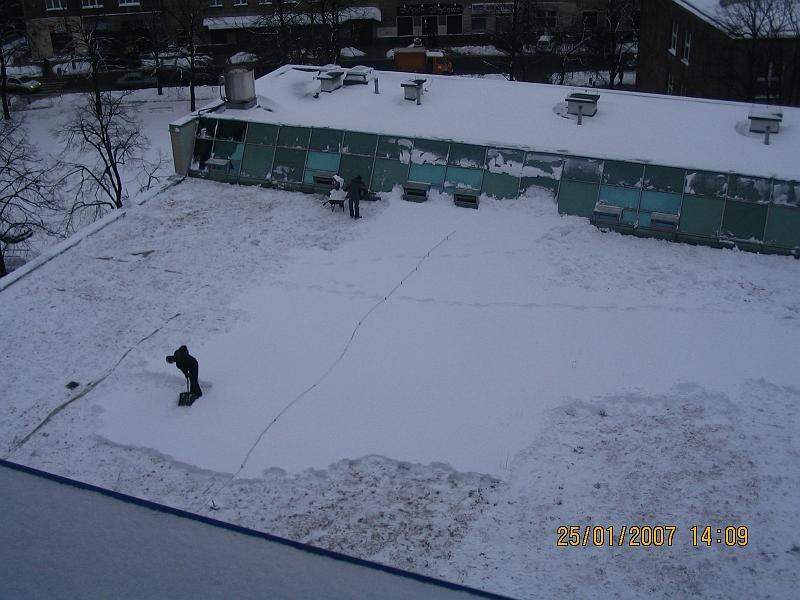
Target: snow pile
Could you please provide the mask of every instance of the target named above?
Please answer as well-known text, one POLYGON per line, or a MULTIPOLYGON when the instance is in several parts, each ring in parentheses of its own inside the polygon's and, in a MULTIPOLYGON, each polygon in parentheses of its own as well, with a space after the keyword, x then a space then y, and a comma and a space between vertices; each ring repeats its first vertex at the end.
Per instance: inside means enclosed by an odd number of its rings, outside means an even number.
POLYGON ((366 55, 366 53, 354 47, 343 47, 340 52, 340 56, 345 57, 361 57, 366 55))
POLYGON ((258 61, 258 58, 255 54, 246 52, 238 52, 230 57, 229 60, 230 64, 234 64, 253 63, 258 61))
POLYGON ((459 55, 482 56, 507 56, 506 52, 492 45, 477 46, 472 45, 470 46, 460 46, 448 48, 448 51, 453 54, 459 55))

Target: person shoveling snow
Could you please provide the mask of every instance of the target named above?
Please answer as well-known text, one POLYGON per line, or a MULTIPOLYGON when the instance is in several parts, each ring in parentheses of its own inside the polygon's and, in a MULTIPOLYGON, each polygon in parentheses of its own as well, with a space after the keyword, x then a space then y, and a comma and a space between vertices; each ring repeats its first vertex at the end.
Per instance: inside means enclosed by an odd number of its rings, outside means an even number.
POLYGON ((186 345, 182 345, 174 354, 166 357, 166 362, 170 364, 175 364, 178 369, 182 372, 187 379, 188 392, 181 393, 179 397, 179 405, 190 405, 197 399, 202 396, 202 391, 198 382, 198 374, 199 368, 198 361, 190 355, 186 345))

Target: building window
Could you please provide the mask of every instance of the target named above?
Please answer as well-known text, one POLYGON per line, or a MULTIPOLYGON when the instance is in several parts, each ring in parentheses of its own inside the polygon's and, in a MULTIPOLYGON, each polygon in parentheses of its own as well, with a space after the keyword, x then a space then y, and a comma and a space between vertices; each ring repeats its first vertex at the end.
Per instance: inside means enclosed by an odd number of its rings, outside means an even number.
POLYGON ((413 17, 405 16, 407 17, 397 17, 397 36, 413 36, 413 17))
POLYGON ((62 5, 62 0, 45 0, 46 4, 46 10, 50 11, 55 10, 63 10, 64 8, 63 3, 62 5))
POLYGON ((209 7, 221 7, 224 5, 223 4, 222 0, 209 0, 209 7))
POLYGON ((539 30, 555 30, 557 26, 557 10, 537 10, 535 13, 534 22, 535 28, 539 30))
POLYGON ((462 15, 450 15, 446 17, 446 34, 461 34, 463 30, 463 24, 462 15))
POLYGON ((139 6, 140 4, 140 0, 118 0, 118 6, 122 7, 125 6, 139 6))
POLYGON ((487 28, 487 21, 486 17, 474 17, 474 15, 471 19, 471 31, 485 31, 487 28))
POLYGON ((248 0, 234 0, 234 6, 247 6, 248 4, 248 0))
POLYGON ((268 5, 272 4, 272 1, 270 0, 258 0, 258 4, 261 5, 268 5))
POLYGON ((691 42, 692 38, 690 31, 685 31, 682 62, 688 66, 690 58, 691 42))
POLYGON ((672 95, 674 92, 674 77, 673 75, 670 71, 667 75, 666 92, 668 95, 672 95))
POLYGON ((670 41, 670 46, 668 50, 672 55, 676 55, 677 50, 678 38, 678 23, 674 20, 672 24, 672 29, 670 41))
POLYGON ((102 0, 81 0, 81 4, 82 8, 87 9, 98 8, 102 8, 103 4, 102 0))

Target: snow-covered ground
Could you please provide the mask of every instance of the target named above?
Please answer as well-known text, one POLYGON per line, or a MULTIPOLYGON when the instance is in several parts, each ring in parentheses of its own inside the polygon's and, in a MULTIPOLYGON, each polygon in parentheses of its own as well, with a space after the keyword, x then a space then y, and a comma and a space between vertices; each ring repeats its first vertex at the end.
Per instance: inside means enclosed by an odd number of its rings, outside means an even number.
MULTIPOLYGON (((718 250, 603 233, 581 218, 559 216, 551 199, 484 200, 478 211, 458 209, 443 195, 421 205, 402 201, 397 192, 363 206, 360 222, 326 209, 319 197, 189 179, 167 190, 0 293, 3 383, 0 404, 0 457, 309 543, 518 597, 793 597, 800 569, 800 382, 795 359, 800 319, 798 263, 790 258, 718 250), (557 526, 677 525, 672 547, 558 548, 557 526), (184 379, 163 357, 184 342, 199 360, 204 395, 190 410, 174 405, 184 379), (692 547, 690 526, 748 525, 749 547, 692 547)), ((159 101, 143 94, 147 131, 157 147, 168 147, 166 125, 186 104, 158 111, 159 101)), ((60 111, 55 105, 27 123, 41 144, 60 111)))

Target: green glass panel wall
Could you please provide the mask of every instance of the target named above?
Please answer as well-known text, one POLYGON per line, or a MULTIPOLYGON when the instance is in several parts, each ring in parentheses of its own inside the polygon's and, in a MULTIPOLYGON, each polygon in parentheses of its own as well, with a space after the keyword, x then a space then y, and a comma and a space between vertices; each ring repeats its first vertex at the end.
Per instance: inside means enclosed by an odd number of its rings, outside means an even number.
POLYGON ((216 131, 215 139, 219 140, 228 141, 243 142, 245 138, 245 133, 247 126, 247 121, 229 120, 219 120, 216 131))
POLYGON ((685 170, 680 168, 668 167, 653 165, 646 165, 645 169, 643 187, 647 190, 654 190, 668 192, 675 192, 680 193, 684 188, 685 174, 685 170))
POLYGON ((311 128, 288 126, 281 126, 278 134, 277 145, 288 148, 302 149, 306 149, 308 146, 311 128))
POLYGON ((599 200, 605 204, 626 208, 638 209, 640 192, 638 189, 618 187, 614 186, 602 185, 600 188, 599 200))
POLYGON ((441 191, 444 180, 446 167, 442 165, 426 164, 412 164, 409 170, 408 180, 413 181, 425 182, 430 184, 441 191))
POLYGON ((767 205, 732 200, 728 200, 725 207, 721 235, 737 239, 762 241, 767 217, 767 205))
POLYGON ((244 155, 240 172, 240 180, 244 179, 253 182, 259 182, 267 179, 272 167, 275 150, 273 146, 265 146, 253 144, 246 144, 244 155))
POLYGON ((640 202, 640 210, 645 211, 652 211, 664 213, 677 214, 680 212, 681 202, 681 193, 671 193, 648 190, 644 190, 642 194, 640 202))
POLYGON ((309 151, 306 162, 306 167, 303 181, 306 183, 313 183, 313 175, 318 172, 333 173, 338 173, 341 155, 337 153, 330 153, 314 151, 309 151))
POLYGON ((774 205, 769 207, 765 237, 764 242, 770 245, 777 246, 789 249, 800 247, 800 209, 774 205))
POLYGON ((800 206, 800 182, 794 181, 787 181, 775 180, 773 184, 772 202, 777 205, 800 206))
POLYGON ((458 167, 483 169, 485 167, 487 147, 482 146, 452 142, 450 145, 448 160, 449 165, 458 167))
POLYGON ((533 195, 540 192, 536 190, 542 190, 548 196, 555 197, 563 169, 563 161, 562 156, 542 153, 527 152, 522 172, 521 187, 521 193, 525 195, 533 195))
POLYGON ((372 157, 349 155, 344 154, 341 157, 339 168, 339 175, 344 179, 346 183, 350 181, 358 175, 361 175, 363 181, 369 185, 372 173, 373 161, 372 157))
POLYGON ((226 141, 221 141, 217 140, 214 144, 212 155, 215 158, 230 160, 231 165, 229 171, 229 176, 238 176, 244 151, 245 144, 226 141))
POLYGON ((502 148, 490 148, 487 149, 486 158, 486 168, 490 173, 497 174, 503 174, 513 176, 516 178, 521 177, 525 159, 525 152, 521 150, 502 148))
POLYGON ((444 141, 415 138, 413 142, 413 148, 411 152, 411 162, 415 164, 447 165, 449 143, 444 141))
POLYGON ((681 209, 679 231, 693 235, 712 237, 718 237, 725 203, 723 199, 715 197, 691 196, 684 196, 681 209))
POLYGON ((728 174, 693 170, 687 170, 685 177, 684 191, 689 194, 712 196, 724 196, 727 190, 728 182, 728 174))
POLYGON ((376 158, 375 161, 370 189, 377 192, 387 192, 392 190, 395 185, 401 185, 407 181, 408 169, 407 165, 397 160, 393 160, 376 158))
POLYGON ((334 173, 338 172, 340 160, 340 155, 335 153, 330 153, 313 151, 309 151, 306 164, 306 168, 316 171, 325 171, 334 173))
POLYGON ((580 181, 593 182, 600 182, 603 165, 603 160, 599 159, 572 157, 568 157, 565 161, 563 177, 569 179, 580 181))
POLYGON ((271 175, 271 179, 277 182, 301 182, 303 178, 303 173, 306 156, 306 150, 282 148, 278 147, 275 152, 274 160, 271 175))
MULTIPOLYGON (((621 221, 626 224, 633 225, 637 223, 637 219, 639 215, 638 211, 635 209, 625 209, 622 213, 621 221)), ((649 213, 642 213, 642 217, 646 217, 646 221, 647 221, 649 225, 649 213)))
POLYGON ((200 117, 199 119, 197 132, 196 136, 199 138, 210 139, 214 139, 217 125, 217 120, 205 117, 200 117))
POLYGON ((380 136, 377 143, 376 157, 381 158, 385 158, 399 160, 407 165, 410 160, 410 154, 413 144, 412 139, 395 136, 380 136))
POLYGON ((342 130, 318 128, 312 130, 309 149, 322 152, 340 153, 341 149, 344 133, 342 130))
POLYGON ((730 176, 730 183, 727 196, 738 200, 744 200, 761 203, 766 203, 770 201, 771 185, 771 180, 763 178, 735 175, 730 176))
POLYGON ((249 143, 274 146, 277 140, 278 126, 270 124, 252 122, 248 124, 246 137, 246 141, 249 143))
POLYGON ((451 192, 456 189, 465 189, 480 190, 482 185, 483 173, 483 169, 473 169, 451 166, 447 168, 444 186, 446 191, 451 192))
POLYGON ((602 178, 603 183, 620 186, 641 188, 643 176, 643 165, 635 163, 619 161, 605 160, 602 178))
POLYGON ((213 141, 208 139, 197 139, 195 142, 192 160, 190 166, 190 171, 201 172, 206 172, 206 168, 205 163, 211 156, 213 141))
POLYGON ((374 134, 347 131, 344 136, 344 140, 342 150, 344 154, 362 155, 371 157, 375 154, 378 136, 374 134))
POLYGON ((485 172, 483 178, 482 193, 497 199, 514 199, 518 197, 519 191, 520 179, 511 175, 501 173, 485 172))
POLYGON ((562 180, 559 191, 558 200, 558 205, 559 213, 587 217, 591 216, 597 201, 598 195, 598 185, 589 183, 566 180, 562 180))

